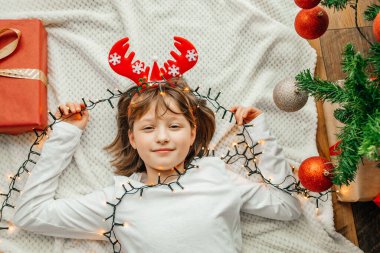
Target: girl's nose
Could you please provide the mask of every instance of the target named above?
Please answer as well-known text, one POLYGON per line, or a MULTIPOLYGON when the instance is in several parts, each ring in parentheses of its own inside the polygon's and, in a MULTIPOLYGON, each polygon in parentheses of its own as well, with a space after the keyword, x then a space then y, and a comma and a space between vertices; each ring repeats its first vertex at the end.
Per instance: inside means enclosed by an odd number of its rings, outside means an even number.
POLYGON ((165 143, 169 141, 169 137, 168 133, 166 129, 161 127, 162 128, 158 128, 158 129, 156 137, 156 141, 160 143, 165 143))

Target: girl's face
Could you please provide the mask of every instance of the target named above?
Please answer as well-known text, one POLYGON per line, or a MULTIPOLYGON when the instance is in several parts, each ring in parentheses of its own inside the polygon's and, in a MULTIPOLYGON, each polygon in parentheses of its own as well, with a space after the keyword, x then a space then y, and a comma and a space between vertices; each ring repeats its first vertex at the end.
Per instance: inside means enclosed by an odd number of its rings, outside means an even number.
MULTIPOLYGON (((165 171, 173 168, 174 167, 182 167, 185 159, 189 151, 190 146, 194 143, 196 132, 195 128, 192 129, 187 119, 181 114, 176 114, 165 108, 158 108, 158 114, 162 117, 156 117, 155 109, 156 109, 156 102, 151 104, 151 105, 147 113, 135 121, 133 127, 132 131, 129 131, 129 139, 133 148, 137 149, 138 154, 144 162, 147 170, 165 171)), ((169 102, 169 107, 175 112, 180 112, 180 110, 176 103, 171 99, 167 98, 166 102, 169 102)))

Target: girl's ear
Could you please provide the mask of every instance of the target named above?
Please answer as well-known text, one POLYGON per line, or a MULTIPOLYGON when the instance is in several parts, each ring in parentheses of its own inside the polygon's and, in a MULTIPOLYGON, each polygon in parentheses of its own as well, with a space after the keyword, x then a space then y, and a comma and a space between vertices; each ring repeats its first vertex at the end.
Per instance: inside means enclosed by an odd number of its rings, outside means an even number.
POLYGON ((129 130, 128 129, 128 133, 129 141, 131 145, 135 150, 136 148, 135 140, 134 138, 133 131, 129 130))
POLYGON ((196 134, 196 126, 193 126, 195 127, 191 129, 191 147, 193 145, 195 140, 196 134))

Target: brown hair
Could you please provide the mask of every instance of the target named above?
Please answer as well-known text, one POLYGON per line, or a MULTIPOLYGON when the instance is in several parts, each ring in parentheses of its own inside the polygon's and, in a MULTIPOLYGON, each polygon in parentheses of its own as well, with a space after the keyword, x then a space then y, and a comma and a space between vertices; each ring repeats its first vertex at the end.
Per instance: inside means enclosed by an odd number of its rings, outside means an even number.
POLYGON ((179 113, 172 111, 164 97, 171 97, 174 100, 184 116, 189 122, 191 127, 197 129, 194 143, 190 148, 189 152, 185 160, 185 167, 197 156, 203 156, 207 152, 207 148, 215 131, 215 117, 214 113, 206 104, 206 100, 202 99, 196 97, 183 78, 173 78, 165 84, 161 86, 165 93, 163 97, 161 94, 162 90, 158 88, 148 88, 140 93, 136 86, 129 89, 120 97, 118 104, 118 111, 116 116, 117 124, 117 134, 112 143, 103 148, 114 156, 110 163, 116 167, 115 174, 129 176, 136 172, 146 172, 145 165, 135 149, 130 144, 128 135, 128 131, 133 129, 134 122, 145 114, 149 109, 153 101, 157 102, 155 110, 157 117, 158 108, 166 108, 165 113, 167 109, 174 113, 179 113))

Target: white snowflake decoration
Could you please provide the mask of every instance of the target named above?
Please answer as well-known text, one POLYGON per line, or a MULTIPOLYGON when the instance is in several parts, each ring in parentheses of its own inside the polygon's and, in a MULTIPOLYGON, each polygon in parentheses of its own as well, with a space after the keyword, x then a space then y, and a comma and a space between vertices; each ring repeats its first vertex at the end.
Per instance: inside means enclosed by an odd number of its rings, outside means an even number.
POLYGON ((187 50, 186 58, 187 58, 189 62, 194 61, 196 61, 196 58, 198 55, 195 51, 194 49, 190 50, 187 50))
POLYGON ((120 64, 121 60, 120 62, 121 57, 122 56, 120 56, 116 53, 114 53, 111 55, 110 56, 109 62, 113 64, 114 66, 118 64, 120 64))
POLYGON ((140 74, 143 70, 143 63, 137 62, 133 65, 132 64, 133 72, 134 73, 140 74))
POLYGON ((169 70, 169 72, 168 73, 174 77, 175 76, 179 74, 179 67, 178 67, 173 64, 172 66, 168 68, 169 70))

